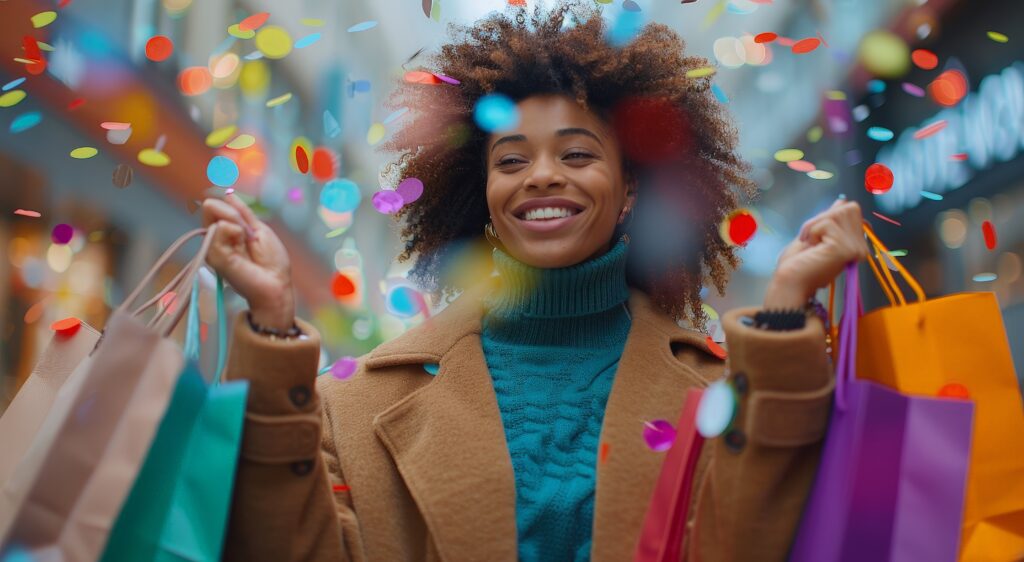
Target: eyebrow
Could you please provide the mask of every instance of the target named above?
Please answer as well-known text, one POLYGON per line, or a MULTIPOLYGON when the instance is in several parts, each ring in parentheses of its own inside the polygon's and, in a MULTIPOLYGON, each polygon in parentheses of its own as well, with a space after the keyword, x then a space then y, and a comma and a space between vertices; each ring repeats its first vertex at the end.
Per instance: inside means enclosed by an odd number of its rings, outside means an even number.
MULTIPOLYGON (((598 135, 587 129, 578 127, 562 128, 556 132, 556 136, 562 137, 576 135, 580 135, 589 136, 603 146, 603 143, 598 135)), ((504 143, 515 142, 523 142, 527 140, 525 135, 518 134, 503 137, 497 140, 491 147, 491 153, 498 146, 504 143)))

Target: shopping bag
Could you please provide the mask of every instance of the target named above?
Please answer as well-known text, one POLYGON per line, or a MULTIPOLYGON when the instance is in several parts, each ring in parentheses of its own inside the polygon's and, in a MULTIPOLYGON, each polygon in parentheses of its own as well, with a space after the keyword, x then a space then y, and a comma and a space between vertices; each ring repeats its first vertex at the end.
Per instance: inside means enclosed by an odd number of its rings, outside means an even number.
MULTIPOLYGON (((207 232, 199 228, 178 240, 161 258, 136 289, 112 315, 95 351, 80 365, 61 389, 55 404, 34 441, 0 495, 0 548, 17 545, 46 560, 93 561, 99 556, 115 519, 136 475, 168 403, 183 364, 181 348, 167 337, 183 315, 190 296, 189 290, 177 292, 182 304, 166 308, 169 313, 155 316, 147 326, 139 315, 160 300, 159 294, 133 312, 128 311, 165 261, 188 240, 207 232)), ((195 278, 212 238, 207 235, 198 254, 164 291, 195 278)))
POLYGON ((877 562, 951 562, 957 559, 962 518, 974 406, 968 399, 907 396, 873 382, 854 378, 854 374, 864 372, 856 361, 858 346, 859 291, 856 262, 847 266, 845 305, 839 335, 840 343, 834 402, 823 447, 821 462, 791 551, 790 562, 868 561, 877 562))
POLYGON ((1024 408, 1001 315, 994 292, 964 293, 927 300, 919 284, 887 250, 870 228, 864 229, 882 265, 871 261, 872 269, 893 305, 867 314, 860 321, 860 346, 857 352, 858 376, 907 394, 923 396, 968 396, 975 404, 975 422, 964 518, 961 559, 967 561, 1024 560, 1024 408), (916 294, 917 302, 907 302, 890 269, 894 267, 916 294))
MULTIPOLYGON (((219 560, 229 511, 245 413, 248 381, 236 381, 220 384, 225 337, 219 337, 218 370, 209 389, 197 369, 188 367, 179 380, 170 404, 145 461, 110 535, 102 560, 113 562, 125 560, 213 562, 219 560)), ((224 318, 222 288, 218 279, 218 319, 224 318)), ((187 341, 195 341, 190 333, 187 341)))
POLYGON ((644 522, 633 562, 678 562, 682 556, 682 548, 697 464, 705 439, 698 433, 695 421, 697 409, 703 393, 703 389, 690 389, 687 394, 676 430, 676 437, 664 460, 644 522))
POLYGON ((60 389, 73 371, 93 349, 100 336, 98 331, 83 322, 75 330, 68 333, 55 332, 36 365, 0 418, 0 486, 7 482, 17 464, 25 455, 54 403, 60 389))

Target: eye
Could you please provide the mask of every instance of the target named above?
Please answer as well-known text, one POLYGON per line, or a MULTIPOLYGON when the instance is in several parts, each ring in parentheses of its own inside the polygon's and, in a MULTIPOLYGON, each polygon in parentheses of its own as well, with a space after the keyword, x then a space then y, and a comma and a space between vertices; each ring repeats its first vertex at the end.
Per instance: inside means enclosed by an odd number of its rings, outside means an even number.
POLYGON ((566 154, 564 158, 572 160, 573 159, 577 160, 580 159, 590 158, 594 157, 589 153, 580 151, 574 151, 566 154))
POLYGON ((525 160, 519 157, 515 156, 510 156, 500 159, 497 163, 498 166, 505 166, 525 163, 525 160))

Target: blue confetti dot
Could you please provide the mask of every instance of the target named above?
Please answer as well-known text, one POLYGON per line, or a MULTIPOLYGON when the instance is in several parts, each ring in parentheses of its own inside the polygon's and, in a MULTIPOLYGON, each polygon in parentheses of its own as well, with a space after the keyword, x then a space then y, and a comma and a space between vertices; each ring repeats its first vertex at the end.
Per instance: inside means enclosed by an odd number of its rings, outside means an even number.
POLYGON ((884 81, 877 79, 872 79, 867 83, 868 91, 872 93, 883 93, 886 89, 886 84, 884 81))
POLYGON ((312 45, 317 42, 321 39, 321 33, 312 33, 305 36, 296 41, 293 46, 296 49, 301 49, 312 45))
POLYGON ((354 32, 359 32, 367 30, 376 27, 379 22, 371 20, 359 23, 349 27, 347 31, 351 33, 354 32))
POLYGON ((423 365, 424 370, 428 373, 432 375, 437 375, 439 368, 439 364, 433 363, 429 363, 423 365))
POLYGON ((502 94, 489 94, 482 97, 477 101, 474 111, 474 118, 477 124, 484 130, 488 132, 499 132, 513 129, 518 125, 520 117, 515 104, 510 98, 502 94))
POLYGON ((940 201, 944 199, 943 195, 942 195, 928 191, 923 190, 919 192, 921 196, 935 201, 940 201))
POLYGON ((414 289, 404 286, 398 286, 389 292, 386 302, 388 310, 395 315, 404 318, 412 317, 419 313, 419 304, 415 294, 414 289))
POLYGON ((397 119, 409 111, 409 107, 402 107, 388 115, 381 123, 386 125, 397 119))
POLYGON ((11 81, 2 86, 2 91, 8 91, 16 87, 22 83, 25 82, 26 78, 22 77, 11 81))
POLYGON ((10 123, 10 131, 13 133, 19 133, 25 131, 34 127, 40 123, 42 119, 42 113, 33 111, 19 115, 10 123))
POLYGON ((873 126, 868 129, 867 134, 868 137, 874 140, 883 142, 888 141, 894 138, 894 133, 889 129, 883 127, 873 126))
POLYGON ((215 156, 210 161, 207 168, 207 176, 210 182, 221 187, 230 187, 238 180, 239 174, 239 170, 237 164, 232 160, 224 156, 215 156))
POLYGON ((341 213, 352 211, 358 207, 362 198, 359 188, 355 183, 347 179, 339 178, 332 180, 326 184, 321 192, 320 199, 321 205, 331 211, 341 213))
POLYGON ((615 20, 608 30, 606 37, 606 41, 614 47, 623 47, 631 42, 637 35, 644 25, 644 18, 642 13, 626 11, 620 14, 615 20))
POLYGON ((725 92, 716 84, 712 84, 712 92, 720 103, 725 104, 729 104, 729 99, 725 92))

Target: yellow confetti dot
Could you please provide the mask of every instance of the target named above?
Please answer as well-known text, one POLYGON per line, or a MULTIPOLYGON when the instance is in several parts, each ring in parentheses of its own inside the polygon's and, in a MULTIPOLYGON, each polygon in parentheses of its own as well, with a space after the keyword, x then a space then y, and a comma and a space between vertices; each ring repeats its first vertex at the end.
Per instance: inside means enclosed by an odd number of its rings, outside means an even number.
POLYGON ((309 163, 309 159, 312 158, 313 150, 312 142, 307 137, 299 136, 293 140, 289 149, 290 162, 294 170, 301 173, 306 173, 299 169, 296 157, 297 147, 301 146, 307 157, 307 168, 309 163))
POLYGON ((827 180, 833 178, 834 174, 830 172, 823 170, 814 170, 806 174, 811 178, 817 180, 827 180))
POLYGON ((686 71, 686 77, 691 78, 699 78, 709 76, 715 74, 716 70, 714 67, 700 67, 702 68, 693 69, 686 71))
POLYGON ((257 32, 255 39, 255 43, 258 50, 266 57, 272 59, 281 59, 288 55, 292 49, 292 39, 286 30, 278 26, 269 25, 262 28, 257 32))
POLYGON ((712 322, 720 319, 719 315, 715 309, 706 303, 702 303, 701 308, 712 322))
POLYGON ((380 123, 373 123, 369 129, 367 135, 367 143, 371 145, 375 145, 383 139, 386 133, 386 129, 384 125, 380 123))
POLYGON ((42 51, 53 52, 55 51, 55 48, 51 45, 45 42, 37 40, 37 45, 42 51))
POLYGON ((26 97, 26 93, 21 90, 13 90, 0 95, 0 107, 11 107, 21 102, 26 97))
POLYGON ((31 17, 31 22, 34 28, 41 28, 46 26, 56 20, 58 14, 54 11, 45 11, 36 14, 31 17))
POLYGON ((847 96, 845 92, 838 90, 830 90, 826 92, 826 96, 829 100, 840 101, 846 100, 847 96))
POLYGON ((1007 43, 1009 39, 1008 36, 1002 33, 994 31, 988 31, 987 36, 992 40, 1001 43, 1007 43))
POLYGON ((94 157, 98 152, 97 148, 85 146, 73 149, 70 153, 70 157, 77 159, 86 159, 94 157))
POLYGON ((820 141, 823 135, 823 130, 821 126, 815 126, 808 130, 807 135, 808 141, 812 143, 816 143, 820 141))
POLYGON ((205 142, 208 147, 215 148, 222 146, 232 137, 237 130, 237 125, 229 125, 216 129, 207 135, 205 142))
POLYGON ((299 21, 304 25, 311 27, 319 27, 323 26, 326 22, 322 19, 316 18, 304 18, 299 21))
POLYGON ((240 28, 239 24, 236 23, 228 27, 228 33, 232 36, 241 39, 251 39, 256 36, 256 30, 244 30, 240 28))
POLYGON ((293 93, 289 92, 279 96, 271 99, 266 102, 266 107, 273 107, 284 104, 292 98, 292 94, 293 93))
POLYGON ((804 155, 804 152, 798 149, 783 149, 778 151, 774 154, 774 158, 778 161, 784 163, 803 159, 804 155))
POLYGON ((137 159, 143 164, 154 167, 163 167, 170 164, 170 157, 164 152, 149 148, 139 151, 137 159))
POLYGON ((239 85, 244 95, 255 97, 262 95, 268 88, 271 76, 270 69, 266 62, 259 60, 244 63, 239 80, 239 85))
POLYGON ((253 145, 256 139, 253 135, 246 134, 242 134, 237 137, 227 144, 227 148, 238 150, 247 148, 253 145))

